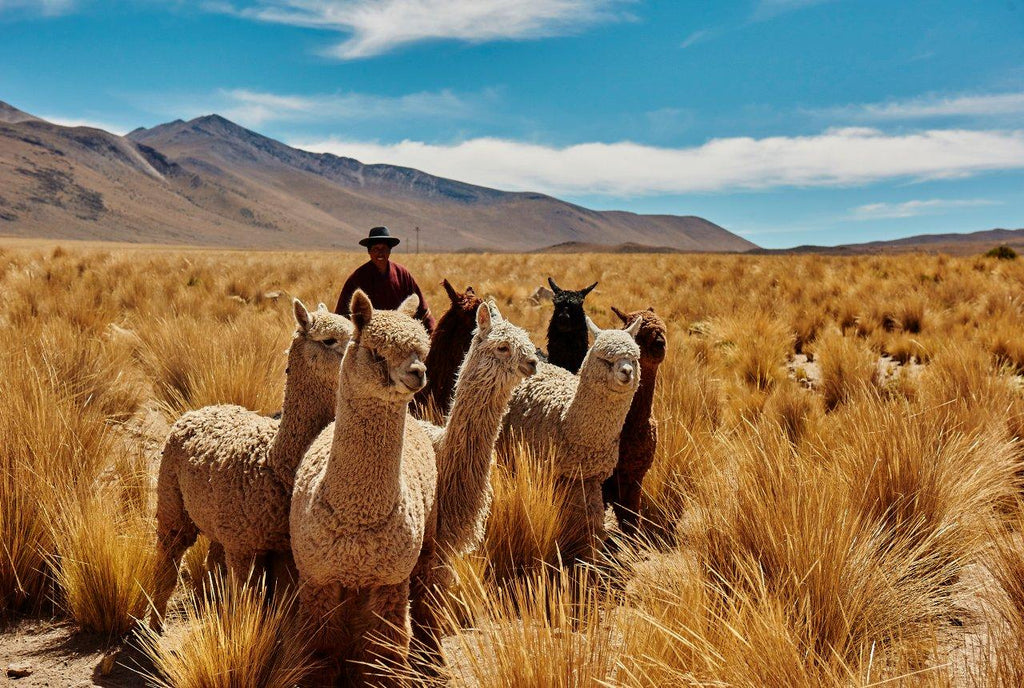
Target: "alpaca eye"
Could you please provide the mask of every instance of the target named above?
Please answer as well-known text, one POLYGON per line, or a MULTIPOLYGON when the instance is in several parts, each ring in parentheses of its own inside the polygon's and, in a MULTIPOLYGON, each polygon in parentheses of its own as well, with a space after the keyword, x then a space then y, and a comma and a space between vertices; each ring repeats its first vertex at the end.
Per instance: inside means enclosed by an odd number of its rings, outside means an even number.
POLYGON ((504 343, 497 346, 497 350, 502 353, 507 353, 510 351, 510 347, 506 344, 505 345, 504 343))
POLYGON ((333 338, 329 338, 329 339, 322 340, 322 342, 325 346, 330 347, 334 347, 337 342, 337 340, 333 338))

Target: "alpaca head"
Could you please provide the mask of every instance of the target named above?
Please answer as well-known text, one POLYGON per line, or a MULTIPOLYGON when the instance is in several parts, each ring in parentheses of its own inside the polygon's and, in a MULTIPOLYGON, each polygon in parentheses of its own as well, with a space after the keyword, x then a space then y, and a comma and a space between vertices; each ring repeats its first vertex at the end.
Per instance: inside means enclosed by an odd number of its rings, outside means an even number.
POLYGON ((322 302, 316 310, 310 312, 299 299, 293 299, 293 311, 297 326, 289 352, 289 366, 286 370, 286 375, 293 373, 292 366, 297 363, 321 379, 330 390, 336 380, 340 364, 353 333, 353 325, 347 318, 330 312, 322 302))
POLYGON ((640 321, 640 328, 636 336, 636 341, 641 351, 641 365, 659 365, 665 358, 667 347, 667 330, 665 322, 654 312, 654 308, 650 307, 646 310, 625 313, 613 306, 611 310, 620 318, 625 326, 629 326, 636 320, 640 321))
MULTIPOLYGON (((450 300, 451 306, 440 319, 435 332, 459 333, 464 334, 467 342, 476 324, 475 320, 477 309, 482 303, 482 299, 476 295, 472 286, 468 286, 463 293, 457 292, 446 278, 442 284, 450 300)), ((454 337, 456 341, 462 337, 454 337)))
POLYGON ((583 306, 585 297, 597 286, 598 282, 578 291, 561 289, 550 276, 548 281, 553 293, 553 304, 554 308, 549 328, 549 334, 554 331, 563 333, 574 332, 586 332, 585 317, 583 306))
POLYGON ((375 310, 363 290, 356 290, 350 302, 354 334, 343 363, 343 373, 355 396, 373 397, 388 401, 407 401, 426 384, 426 367, 424 363, 429 345, 427 335, 422 323, 412 317, 419 306, 419 298, 414 294, 405 299, 396 311, 375 310))
POLYGON ((495 305, 482 303, 476 310, 476 329, 473 334, 472 345, 475 359, 481 360, 487 371, 488 377, 496 386, 504 386, 503 383, 513 384, 536 373, 538 364, 535 346, 525 331, 505 320, 495 305))
POLYGON ((639 384, 640 372, 639 366, 640 350, 635 338, 640 326, 639 319, 624 330, 601 330, 587 317, 586 323, 594 337, 594 343, 588 352, 579 373, 581 382, 606 387, 609 391, 633 394, 639 384))

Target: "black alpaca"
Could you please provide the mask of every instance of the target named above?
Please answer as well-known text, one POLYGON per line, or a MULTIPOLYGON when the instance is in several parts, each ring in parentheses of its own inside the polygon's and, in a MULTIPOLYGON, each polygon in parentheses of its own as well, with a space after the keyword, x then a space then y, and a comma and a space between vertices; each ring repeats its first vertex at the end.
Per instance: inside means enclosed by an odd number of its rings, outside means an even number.
POLYGON ((574 373, 578 372, 589 347, 588 331, 583 306, 584 298, 597 286, 597 282, 579 291, 563 290, 549 276, 548 281, 553 293, 554 310, 547 330, 548 361, 574 373))

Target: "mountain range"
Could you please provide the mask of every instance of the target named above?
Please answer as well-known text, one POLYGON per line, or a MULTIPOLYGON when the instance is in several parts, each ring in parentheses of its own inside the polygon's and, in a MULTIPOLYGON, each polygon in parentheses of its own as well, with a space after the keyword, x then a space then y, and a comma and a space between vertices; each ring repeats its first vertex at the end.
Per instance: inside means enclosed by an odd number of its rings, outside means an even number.
POLYGON ((422 251, 533 251, 555 246, 608 247, 686 251, 747 251, 756 245, 707 220, 695 216, 643 215, 620 211, 595 211, 539 193, 506 192, 435 176, 414 169, 384 164, 363 164, 355 159, 297 149, 214 115, 137 129, 124 136, 89 127, 66 127, 51 123, 0 102, 0 236, 33 237, 249 248, 354 248, 370 227, 385 224, 406 240, 405 250, 414 250, 417 233, 422 251))

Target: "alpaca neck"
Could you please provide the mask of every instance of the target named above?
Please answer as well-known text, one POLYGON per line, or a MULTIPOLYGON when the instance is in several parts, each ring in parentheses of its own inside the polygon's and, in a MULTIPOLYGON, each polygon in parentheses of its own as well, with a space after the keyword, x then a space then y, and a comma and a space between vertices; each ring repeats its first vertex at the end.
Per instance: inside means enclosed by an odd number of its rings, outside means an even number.
POLYGON ((641 424, 646 424, 649 420, 653 409, 654 395, 659 364, 645 364, 641 361, 641 376, 639 386, 634 396, 625 421, 625 426, 631 428, 641 424))
POLYGON ((344 393, 346 382, 344 373, 340 378, 333 440, 323 484, 327 501, 332 505, 339 520, 352 524, 369 524, 381 522, 392 513, 402 493, 402 453, 405 422, 408 403, 403 401, 388 401, 370 397, 356 398, 344 393))
POLYGON ((563 418, 563 426, 576 444, 595 447, 602 447, 611 439, 619 436, 631 399, 629 394, 609 391, 604 384, 588 383, 581 373, 576 393, 563 418))
POLYGON ((333 387, 306 370, 297 347, 293 346, 289 354, 283 407, 279 426, 268 452, 267 464, 286 484, 291 485, 298 464, 311 443, 333 418, 335 400, 333 387))
POLYGON ((586 329, 565 332, 557 330, 550 324, 547 335, 548 359, 550 363, 566 369, 575 374, 579 371, 588 350, 589 341, 586 329))
POLYGON ((457 378, 451 413, 445 426, 445 433, 437 454, 438 470, 438 531, 443 545, 452 545, 477 523, 479 509, 484 507, 489 485, 492 453, 512 391, 519 380, 513 375, 491 375, 486 367, 478 364, 475 347, 471 347, 457 378))
POLYGON ((442 414, 447 412, 452 399, 458 363, 466 355, 472 341, 472 332, 458 329, 450 326, 443 328, 440 323, 435 331, 425 363, 427 368, 428 386, 418 394, 416 398, 418 403, 425 403, 432 400, 442 414))

